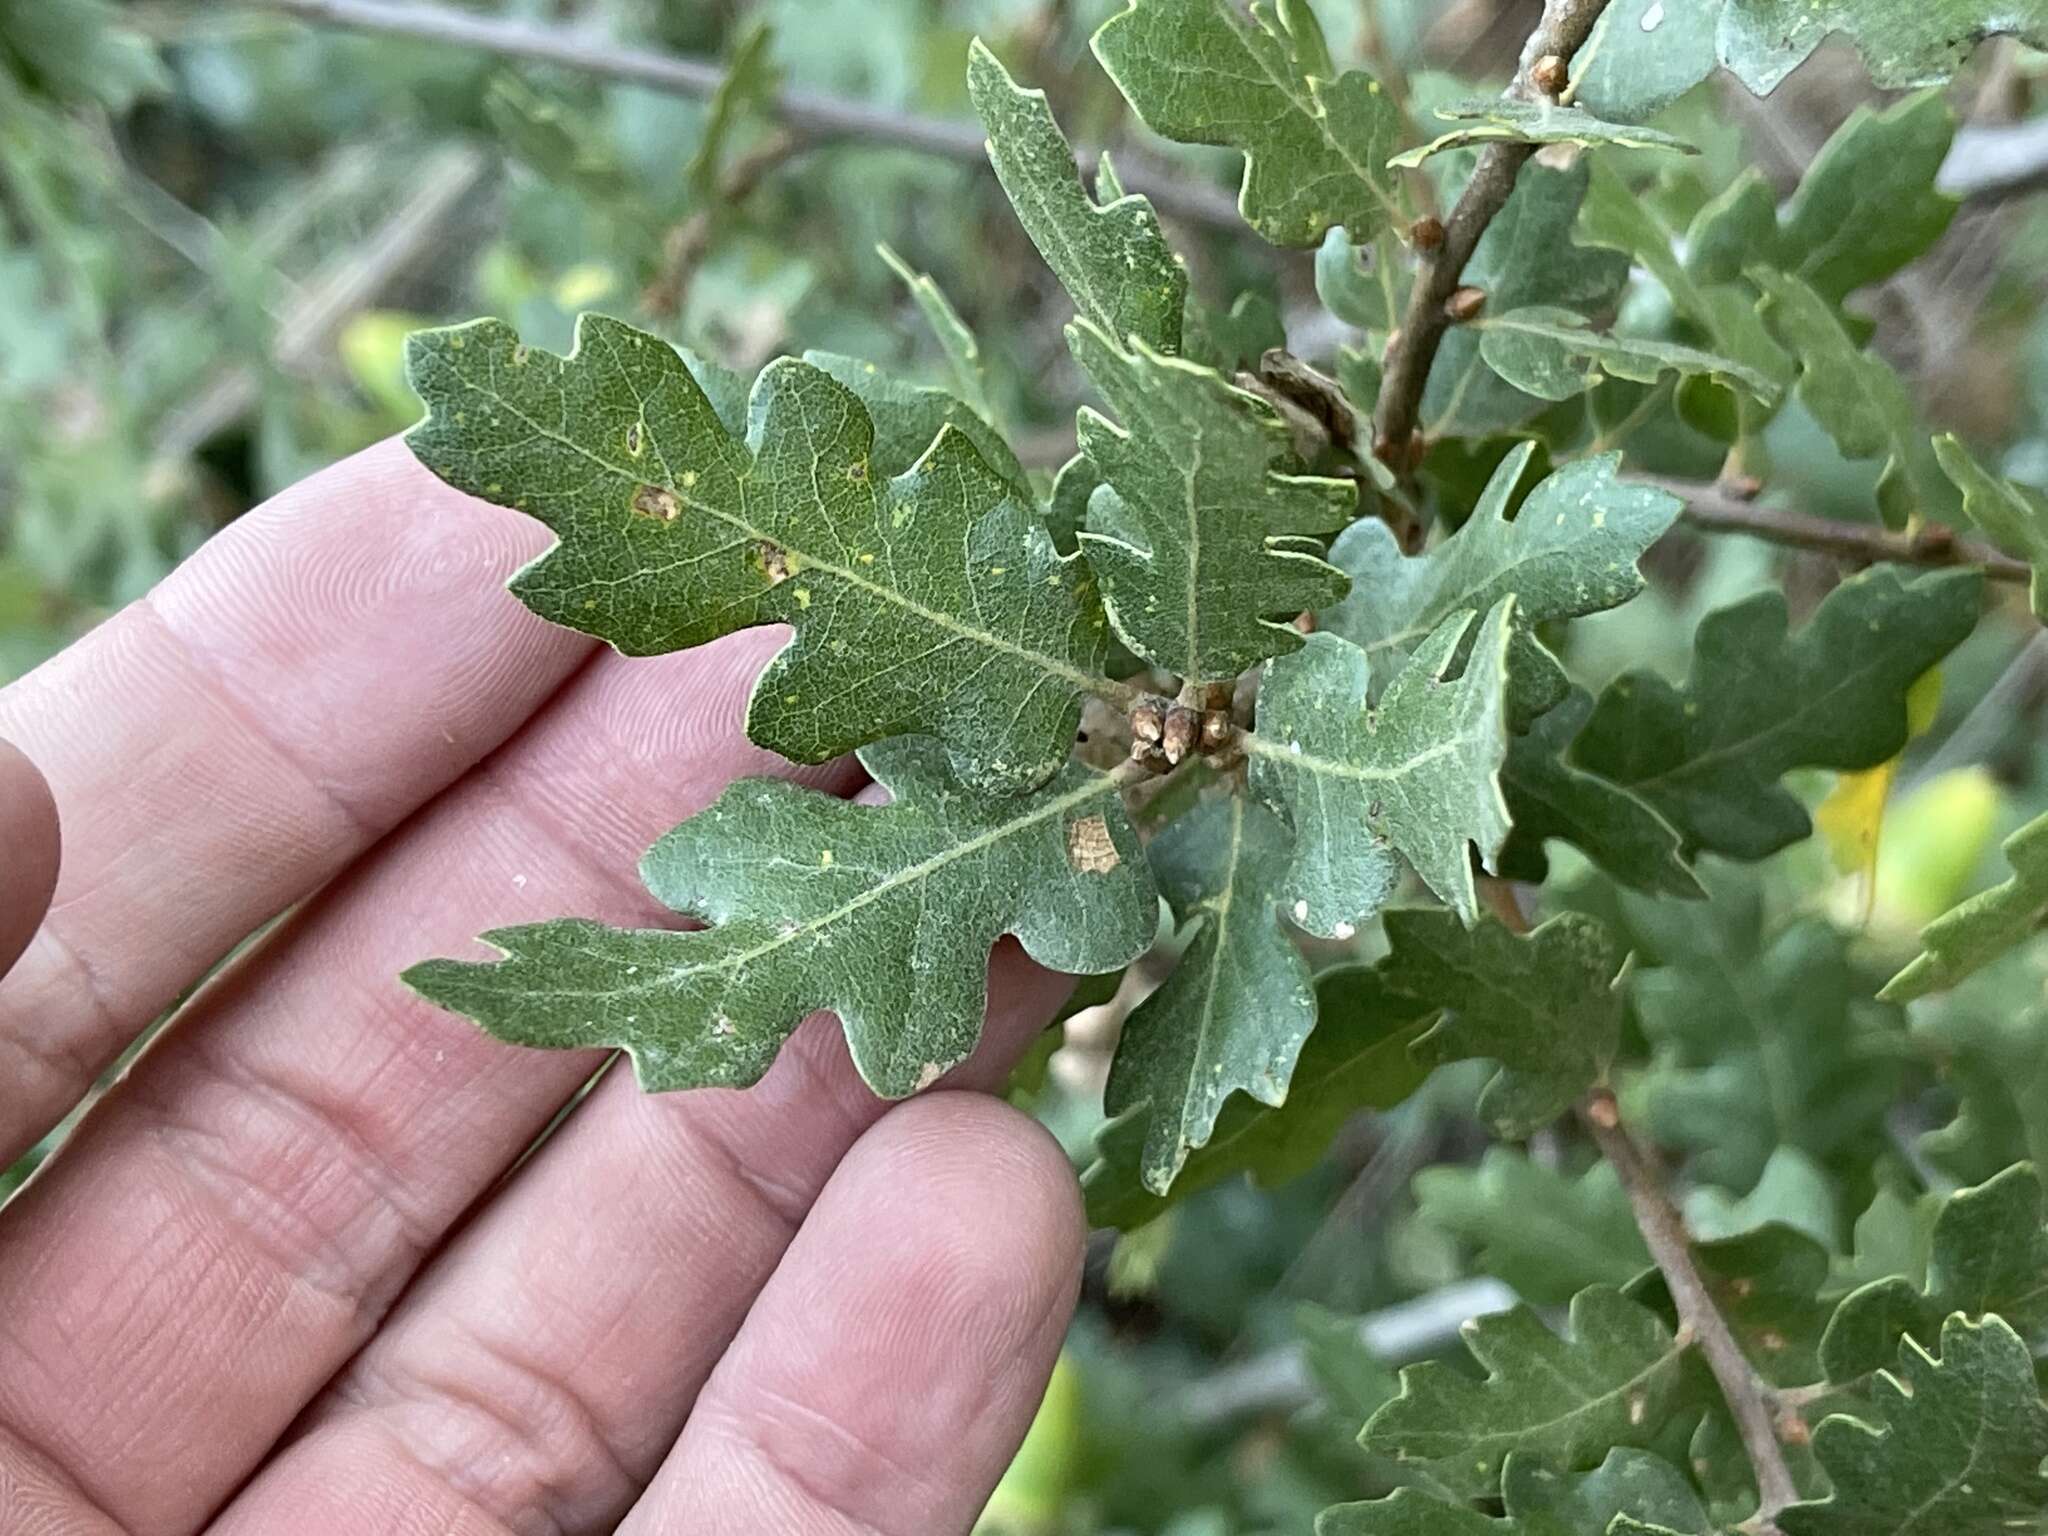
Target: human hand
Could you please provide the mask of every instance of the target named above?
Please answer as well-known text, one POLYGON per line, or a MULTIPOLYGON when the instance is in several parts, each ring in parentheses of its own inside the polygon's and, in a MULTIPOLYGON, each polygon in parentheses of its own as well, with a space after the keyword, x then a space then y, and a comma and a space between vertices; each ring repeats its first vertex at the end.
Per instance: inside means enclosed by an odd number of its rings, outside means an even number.
MULTIPOLYGON (((0 1168, 62 1116, 127 1043, 266 919, 291 914, 204 986, 0 1216, 0 1529, 14 1535, 662 1532, 965 1532, 1036 1407, 1074 1299, 1083 1228, 1070 1170, 1049 1137, 994 1098, 943 1090, 891 1109, 864 1090, 830 1018, 809 1020, 756 1089, 646 1097, 615 1070, 522 1162, 603 1057, 511 1049, 407 994, 396 974, 425 955, 464 953, 476 930, 574 911, 619 923, 662 921, 632 875, 642 849, 742 773, 786 773, 842 794, 859 786, 853 764, 797 770, 746 742, 739 728, 748 684, 780 640, 758 630, 660 661, 627 661, 531 617, 502 587, 547 541, 537 524, 448 490, 389 442, 314 477, 234 524, 145 599, 0 696, 0 790, 0 970, 27 944, 0 986, 0 1168), (63 870, 46 917, 61 814, 63 870)), ((1007 944, 996 952, 984 1049, 954 1077, 961 1089, 994 1085, 1065 987, 1007 944)))

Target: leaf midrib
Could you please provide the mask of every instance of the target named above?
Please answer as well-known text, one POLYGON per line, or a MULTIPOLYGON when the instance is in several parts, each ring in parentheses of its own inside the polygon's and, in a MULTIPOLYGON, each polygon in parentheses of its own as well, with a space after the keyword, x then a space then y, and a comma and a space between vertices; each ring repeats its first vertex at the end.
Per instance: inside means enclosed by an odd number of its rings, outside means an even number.
MULTIPOLYGON (((662 487, 691 510, 701 512, 748 538, 774 545, 808 568, 821 571, 960 638, 1021 659, 1089 694, 1103 695, 1112 691, 1112 684, 1064 661, 967 623, 924 604, 895 589, 867 579, 850 568, 793 545, 785 536, 761 529, 744 518, 691 496, 677 481, 663 453, 662 487)), ((616 463, 527 414, 502 394, 458 373, 457 378, 463 387, 497 405, 542 438, 563 447, 609 473, 645 484, 636 470, 616 463)), ((634 396, 645 420, 645 399, 635 387, 634 396)), ((650 428, 649 437, 658 455, 664 452, 650 428)), ((616 348, 609 337, 603 338, 617 363, 616 348)), ((621 365, 617 374, 631 387, 630 377, 621 365)))
POLYGON ((1458 1439, 1456 1430, 1437 1431, 1437 1437, 1451 1442, 1452 1448, 1430 1459, 1441 1459, 1478 1449, 1491 1457, 1496 1447, 1512 1448, 1529 1436, 1549 1432, 1590 1414, 1639 1387, 1683 1354, 1689 1344, 1674 1337, 1657 1357, 1626 1380, 1603 1392, 1581 1401, 1568 1410, 1549 1419, 1523 1423, 1513 1428, 1489 1432, 1469 1433, 1458 1439))
POLYGON ((1471 733, 1460 733, 1446 738, 1412 757, 1389 767, 1379 768, 1350 764, 1281 746, 1253 735, 1245 738, 1245 749, 1253 754, 1296 765, 1312 773, 1365 782, 1392 782, 1435 760, 1454 755, 1472 741, 1471 733))
MULTIPOLYGON (((609 989, 605 995, 615 997, 663 990, 693 976, 735 971, 788 945, 807 939, 891 894, 926 879, 946 867, 1083 804, 1114 792, 1118 784, 1113 775, 1094 775, 1087 784, 1049 800, 1026 813, 898 871, 818 917, 775 936, 762 944, 703 963, 690 962, 649 971, 647 980, 634 986, 609 989)), ((722 924, 676 937, 712 937, 725 930, 722 924)), ((886 814, 885 807, 865 814, 886 814)), ((546 989, 530 989, 531 995, 539 995, 546 989)), ((583 992, 558 994, 584 996, 583 992)))

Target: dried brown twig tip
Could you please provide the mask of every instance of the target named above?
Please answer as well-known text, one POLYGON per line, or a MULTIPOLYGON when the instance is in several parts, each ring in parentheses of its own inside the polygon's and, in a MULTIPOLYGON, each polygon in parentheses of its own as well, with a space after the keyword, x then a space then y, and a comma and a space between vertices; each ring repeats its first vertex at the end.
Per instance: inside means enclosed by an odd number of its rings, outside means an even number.
POLYGON ((1540 57, 1531 65, 1529 72, 1530 82, 1546 95, 1556 97, 1569 83, 1568 67, 1564 58, 1551 52, 1540 57))
POLYGON ((1444 302, 1444 313, 1454 323, 1467 322, 1478 316, 1485 306, 1487 296, 1484 290, 1475 286, 1465 285, 1454 290, 1444 302))
POLYGON ((1177 765, 1187 757, 1194 748, 1202 734, 1202 716, 1195 710, 1176 704, 1165 716, 1160 744, 1161 751, 1169 764, 1177 765))
POLYGON ((1153 696, 1140 699, 1131 709, 1129 719, 1134 744, 1149 747, 1157 745, 1162 739, 1168 706, 1165 700, 1153 696))
POLYGON ((1445 229, 1441 219, 1430 214, 1417 220, 1410 227, 1408 236, 1410 247, 1423 251, 1433 251, 1442 245, 1445 235, 1445 229))
POLYGON ((1204 752, 1215 752, 1229 743, 1236 734, 1236 729, 1228 706, 1218 709, 1212 709, 1203 714, 1201 721, 1200 742, 1204 752))

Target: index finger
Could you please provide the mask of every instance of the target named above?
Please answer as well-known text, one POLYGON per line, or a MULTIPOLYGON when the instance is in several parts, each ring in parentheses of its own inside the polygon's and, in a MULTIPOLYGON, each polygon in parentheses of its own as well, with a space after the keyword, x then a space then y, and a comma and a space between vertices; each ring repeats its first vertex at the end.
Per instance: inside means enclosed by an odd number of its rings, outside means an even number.
POLYGON ((589 641, 543 624, 503 590, 507 576, 548 544, 542 526, 446 487, 391 440, 323 471, 234 522, 152 592, 0 695, 0 729, 40 765, 70 833, 53 906, 15 968, 0 984, 0 1167, 60 1119, 134 1035, 259 926, 331 878, 392 827, 507 739, 593 648, 589 641))

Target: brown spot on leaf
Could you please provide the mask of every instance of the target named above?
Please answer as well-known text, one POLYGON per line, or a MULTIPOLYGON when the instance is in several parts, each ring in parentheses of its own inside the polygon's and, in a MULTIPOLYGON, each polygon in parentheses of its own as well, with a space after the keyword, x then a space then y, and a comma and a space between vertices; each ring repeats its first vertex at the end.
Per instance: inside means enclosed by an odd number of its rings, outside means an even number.
POLYGON ((764 573, 771 585, 778 585, 792 575, 792 565, 786 550, 771 541, 761 539, 755 546, 755 552, 764 573))
POLYGON ((642 485, 636 491, 632 500, 632 508, 638 514, 666 522, 674 522, 680 516, 680 501, 674 493, 664 488, 651 485, 642 485))
POLYGON ((1067 826, 1067 855, 1071 866, 1079 872, 1091 874, 1105 874, 1115 869, 1122 862, 1105 818, 1099 814, 1075 820, 1067 826))

